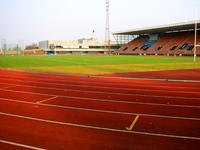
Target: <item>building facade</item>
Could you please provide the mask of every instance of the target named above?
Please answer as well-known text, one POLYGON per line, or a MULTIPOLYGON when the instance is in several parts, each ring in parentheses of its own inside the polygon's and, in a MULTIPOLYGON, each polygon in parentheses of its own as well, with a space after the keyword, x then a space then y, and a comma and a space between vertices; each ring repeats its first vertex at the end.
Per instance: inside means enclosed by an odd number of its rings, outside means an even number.
POLYGON ((117 42, 111 42, 111 46, 109 48, 104 45, 106 45, 105 42, 101 42, 92 38, 90 39, 81 39, 72 41, 62 40, 52 40, 40 41, 39 43, 39 47, 40 49, 44 49, 46 54, 106 54, 115 50, 119 48, 117 42))

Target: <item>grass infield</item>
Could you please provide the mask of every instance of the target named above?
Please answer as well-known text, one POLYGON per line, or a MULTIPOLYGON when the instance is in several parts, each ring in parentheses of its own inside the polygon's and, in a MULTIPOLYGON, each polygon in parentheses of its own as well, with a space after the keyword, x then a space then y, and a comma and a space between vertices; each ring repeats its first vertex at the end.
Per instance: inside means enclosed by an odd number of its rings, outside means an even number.
POLYGON ((84 73, 88 74, 103 73, 128 72, 144 71, 163 70, 189 69, 200 68, 200 59, 197 57, 197 63, 193 63, 193 58, 185 57, 161 57, 155 56, 157 57, 151 56, 114 56, 92 55, 64 55, 60 56, 59 55, 55 56, 0 56, 0 68, 4 68, 18 70, 32 71, 47 72, 71 73, 84 73))

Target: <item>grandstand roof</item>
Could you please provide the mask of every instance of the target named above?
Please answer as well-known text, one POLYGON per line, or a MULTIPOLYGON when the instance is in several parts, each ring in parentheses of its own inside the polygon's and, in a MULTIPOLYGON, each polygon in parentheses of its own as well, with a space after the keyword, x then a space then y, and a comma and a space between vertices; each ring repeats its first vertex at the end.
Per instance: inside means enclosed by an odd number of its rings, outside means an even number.
MULTIPOLYGON (((113 32, 114 35, 131 35, 148 34, 152 34, 168 32, 180 31, 189 30, 194 30, 195 21, 191 21, 187 22, 180 22, 182 23, 169 24, 157 26, 150 27, 138 28, 137 29, 121 31, 117 32, 113 32)), ((197 21, 198 24, 198 28, 200 28, 200 20, 197 21)))

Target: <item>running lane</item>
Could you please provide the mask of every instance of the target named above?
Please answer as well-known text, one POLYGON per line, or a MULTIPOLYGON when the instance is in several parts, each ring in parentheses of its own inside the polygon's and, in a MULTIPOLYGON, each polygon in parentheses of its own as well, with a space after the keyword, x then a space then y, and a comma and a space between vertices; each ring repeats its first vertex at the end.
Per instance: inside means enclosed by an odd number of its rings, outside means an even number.
POLYGON ((181 150, 186 147, 190 150, 195 150, 199 145, 199 140, 183 139, 155 136, 124 132, 120 132, 107 130, 95 129, 74 126, 66 125, 58 122, 56 123, 51 123, 46 120, 42 120, 38 121, 30 119, 26 119, 18 117, 8 116, 4 115, 0 115, 0 121, 4 123, 0 125, 0 137, 6 140, 12 141, 46 149, 53 150, 57 149, 62 150, 68 149, 73 150, 81 149, 82 150, 86 150, 90 149, 95 150, 104 149, 125 150, 123 149, 130 150, 136 149, 139 150, 144 150, 148 147, 148 150, 167 150, 172 149, 181 150))
MULTIPOLYGON (((124 131, 126 127, 129 127, 136 116, 136 115, 132 114, 113 111, 101 111, 93 109, 85 109, 74 107, 60 107, 56 105, 39 104, 16 101, 2 100, 0 98, 0 109, 2 113, 6 113, 29 117, 42 119, 62 122, 90 126, 105 128, 116 129, 124 131)), ((145 116, 141 115, 135 127, 134 126, 134 131, 151 133, 154 134, 164 134, 180 136, 195 137, 200 138, 200 129, 197 127, 200 126, 200 118, 193 119, 191 118, 175 118, 177 117, 172 118, 168 117, 152 116, 145 116)))
POLYGON ((18 145, 12 145, 11 143, 17 143, 28 146, 45 149, 94 149, 109 149, 122 150, 127 149, 148 150, 167 150, 172 149, 181 150, 185 149, 196 150, 200 143, 200 111, 199 94, 200 88, 198 82, 176 82, 147 80, 103 78, 98 77, 78 76, 70 76, 30 73, 6 71, 1 71, 0 77, 0 148, 9 149, 21 147, 18 145), (126 130, 132 123, 137 114, 139 118, 131 132, 126 130), (1 140, 9 141, 10 143, 1 143, 1 140))

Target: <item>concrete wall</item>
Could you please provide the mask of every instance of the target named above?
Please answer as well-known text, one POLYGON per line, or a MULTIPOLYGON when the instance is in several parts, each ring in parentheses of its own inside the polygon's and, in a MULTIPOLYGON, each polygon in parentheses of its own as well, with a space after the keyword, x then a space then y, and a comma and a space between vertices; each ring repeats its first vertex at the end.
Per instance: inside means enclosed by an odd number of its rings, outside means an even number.
POLYGON ((46 41, 40 41, 39 44, 39 49, 48 49, 49 47, 47 39, 46 41))
POLYGON ((159 39, 159 35, 157 34, 152 34, 150 35, 149 36, 149 40, 158 40, 159 39))

